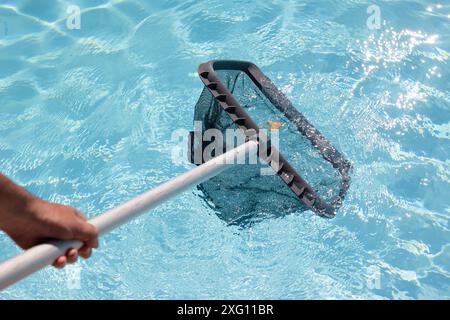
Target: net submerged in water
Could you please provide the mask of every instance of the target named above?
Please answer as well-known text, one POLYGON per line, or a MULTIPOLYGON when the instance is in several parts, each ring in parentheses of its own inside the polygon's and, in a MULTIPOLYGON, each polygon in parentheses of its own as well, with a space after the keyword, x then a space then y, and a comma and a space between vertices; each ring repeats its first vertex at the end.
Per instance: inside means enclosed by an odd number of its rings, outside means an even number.
MULTIPOLYGON (((275 217, 297 211, 312 210, 318 215, 331 218, 341 204, 350 182, 349 172, 350 164, 331 144, 324 136, 320 134, 259 69, 251 63, 238 61, 213 61, 201 65, 198 70, 205 87, 195 107, 194 121, 201 126, 191 136, 191 161, 199 165, 204 160, 200 151, 200 161, 194 157, 199 147, 204 152, 205 146, 199 137, 210 129, 218 130, 226 138, 228 129, 260 133, 267 129, 269 133, 277 130, 279 144, 276 149, 270 145, 270 134, 266 136, 268 140, 268 153, 263 156, 259 164, 237 164, 223 173, 199 185, 206 201, 217 213, 219 217, 228 223, 243 225, 269 217, 275 217), (261 174, 261 168, 268 172, 272 170, 274 174, 261 174), (273 155, 277 155, 275 163, 273 155)), ((232 141, 223 141, 224 148, 237 142, 233 136, 232 141)))

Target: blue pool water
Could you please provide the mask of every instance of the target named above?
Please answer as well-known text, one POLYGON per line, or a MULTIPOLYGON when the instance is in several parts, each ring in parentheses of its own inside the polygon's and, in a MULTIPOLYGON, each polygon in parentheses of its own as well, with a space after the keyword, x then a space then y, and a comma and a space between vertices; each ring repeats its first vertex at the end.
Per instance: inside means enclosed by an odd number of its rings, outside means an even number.
MULTIPOLYGON (((213 59, 253 60, 292 100, 298 109, 342 151, 353 164, 352 185, 336 219, 324 220, 307 211, 259 222, 247 228, 226 225, 202 199, 198 191, 188 192, 101 239, 101 249, 89 260, 62 272, 49 268, 0 293, 0 299, 35 298, 45 299, 214 298, 272 298, 327 299, 348 298, 405 299, 450 298, 450 5, 444 1, 254 1, 238 0, 228 1, 48 0, 0 1, 0 171, 44 199, 76 206, 91 218, 190 168, 187 164, 175 164, 171 159, 172 129, 192 127, 193 109, 202 87, 195 70, 200 63, 213 59), (68 29, 66 23, 68 5, 78 5, 81 10, 81 29, 68 29), (377 4, 382 18, 380 29, 369 28, 367 8, 377 4), (79 287, 71 280, 79 279, 79 287)), ((20 252, 4 234, 0 234, 0 261, 20 252)))

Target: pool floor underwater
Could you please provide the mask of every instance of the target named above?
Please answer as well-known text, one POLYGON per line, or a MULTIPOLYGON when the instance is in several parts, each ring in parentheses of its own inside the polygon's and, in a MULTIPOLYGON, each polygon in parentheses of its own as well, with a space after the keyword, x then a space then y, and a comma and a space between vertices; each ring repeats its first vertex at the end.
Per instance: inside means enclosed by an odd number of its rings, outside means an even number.
MULTIPOLYGON (((42 198, 75 206, 91 218, 193 167, 186 161, 173 161, 172 150, 179 143, 171 138, 175 129, 192 130, 193 110, 203 86, 196 73, 198 64, 214 59, 235 59, 252 61, 264 71, 295 105, 353 164, 352 183, 344 203, 333 220, 322 219, 305 210, 260 220, 248 227, 227 224, 206 202, 200 189, 191 190, 101 239, 100 249, 89 259, 61 271, 48 268, 0 293, 0 299, 200 299, 204 298, 247 299, 446 299, 450 298, 450 235, 449 231, 450 195, 450 132, 449 5, 422 1, 378 3, 382 21, 379 29, 368 28, 368 4, 351 1, 223 1, 51 0, 44 6, 35 1, 0 1, 0 171, 42 198), (81 29, 67 29, 67 6, 78 5, 81 11, 81 29)), ((6 235, 0 233, 0 261, 21 252, 6 235)))

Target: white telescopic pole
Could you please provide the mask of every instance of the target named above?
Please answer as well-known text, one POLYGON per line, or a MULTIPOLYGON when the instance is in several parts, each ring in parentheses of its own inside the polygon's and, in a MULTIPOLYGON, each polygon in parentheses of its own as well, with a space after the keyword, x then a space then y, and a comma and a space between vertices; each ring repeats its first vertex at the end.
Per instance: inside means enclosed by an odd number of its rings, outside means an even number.
MULTIPOLYGON (((100 235, 106 234, 112 230, 121 226, 136 217, 154 208, 165 201, 186 190, 217 175, 229 167, 234 163, 242 163, 237 161, 242 159, 247 156, 257 152, 258 144, 256 141, 249 141, 241 145, 153 189, 148 191, 133 199, 96 217, 88 222, 97 227, 100 235)), ((79 241, 74 240, 70 241, 55 241, 35 246, 16 256, 0 264, 0 291, 47 266, 53 263, 55 259, 64 254, 71 248, 80 248, 83 244, 79 241)))

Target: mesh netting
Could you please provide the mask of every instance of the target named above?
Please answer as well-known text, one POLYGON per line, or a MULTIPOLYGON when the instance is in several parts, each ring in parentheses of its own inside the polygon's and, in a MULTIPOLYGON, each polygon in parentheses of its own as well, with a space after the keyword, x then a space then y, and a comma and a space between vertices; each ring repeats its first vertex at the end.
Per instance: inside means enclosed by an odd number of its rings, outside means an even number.
MULTIPOLYGON (((297 172, 304 178, 320 197, 328 203, 335 203, 340 196, 342 184, 342 177, 329 161, 324 158, 323 151, 317 148, 300 128, 304 120, 300 114, 298 118, 286 117, 285 112, 281 112, 266 96, 244 72, 236 70, 218 70, 217 74, 221 81, 225 85, 242 107, 256 123, 260 129, 277 129, 279 136, 279 145, 278 150, 297 172)), ((295 211, 303 211, 307 209, 298 198, 277 175, 261 175, 261 168, 269 168, 266 164, 248 165, 236 165, 199 186, 207 202, 217 213, 219 217, 231 224, 247 224, 268 217, 280 216, 295 211)), ((225 129, 237 129, 237 126, 212 95, 205 87, 195 108, 194 120, 202 123, 202 131, 209 129, 217 129, 225 133, 225 129)), ((272 102, 277 97, 272 97, 272 102)))

